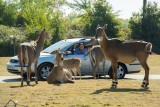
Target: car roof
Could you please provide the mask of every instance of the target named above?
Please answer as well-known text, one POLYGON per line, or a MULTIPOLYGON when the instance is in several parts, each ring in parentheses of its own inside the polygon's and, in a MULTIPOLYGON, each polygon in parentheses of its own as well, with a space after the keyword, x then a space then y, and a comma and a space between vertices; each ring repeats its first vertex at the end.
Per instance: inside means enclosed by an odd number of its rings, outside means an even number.
POLYGON ((91 39, 87 38, 71 38, 69 39, 65 39, 65 41, 72 42, 85 42, 91 39))
POLYGON ((83 42, 86 42, 90 40, 91 39, 85 38, 73 38, 71 39, 67 39, 61 40, 51 45, 42 51, 42 52, 46 53, 50 53, 55 50, 59 48, 60 48, 62 52, 69 48, 71 45, 83 42))

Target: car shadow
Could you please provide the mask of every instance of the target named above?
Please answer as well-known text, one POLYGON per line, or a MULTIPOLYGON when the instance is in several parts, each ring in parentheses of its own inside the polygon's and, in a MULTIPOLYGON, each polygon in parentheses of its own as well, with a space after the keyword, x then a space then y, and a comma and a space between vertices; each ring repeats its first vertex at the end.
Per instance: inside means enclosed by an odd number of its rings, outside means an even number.
MULTIPOLYGON (((82 78, 80 79, 80 77, 77 77, 76 76, 75 80, 91 80, 93 79, 94 80, 106 79, 107 80, 111 79, 108 77, 102 77, 94 79, 92 78, 94 77, 90 76, 85 76, 81 77, 82 78)), ((4 79, 1 81, 5 83, 14 82, 20 82, 21 81, 21 77, 16 77, 18 78, 10 78, 4 79)), ((122 80, 134 80, 136 79, 130 78, 125 78, 122 80)), ((31 78, 31 81, 34 81, 34 78, 31 78)), ((26 78, 24 78, 24 83, 26 80, 26 78)), ((74 81, 74 79, 72 80, 74 81)), ((39 81, 41 81, 40 79, 39 81)), ((57 85, 56 83, 55 85, 57 85)), ((121 79, 120 78, 120 80, 121 80, 121 79)), ((58 83, 58 85, 59 85, 59 84, 58 83)))
MULTIPOLYGON (((3 79, 2 81, 7 83, 8 82, 20 82, 21 81, 21 77, 17 77, 17 78, 3 79)), ((32 82, 33 80, 34 82, 34 78, 30 78, 32 82)), ((26 78, 23 79, 25 83, 26 79, 26 78)))
POLYGON ((7 79, 1 80, 4 82, 20 82, 21 80, 21 78, 14 78, 12 79, 7 79))

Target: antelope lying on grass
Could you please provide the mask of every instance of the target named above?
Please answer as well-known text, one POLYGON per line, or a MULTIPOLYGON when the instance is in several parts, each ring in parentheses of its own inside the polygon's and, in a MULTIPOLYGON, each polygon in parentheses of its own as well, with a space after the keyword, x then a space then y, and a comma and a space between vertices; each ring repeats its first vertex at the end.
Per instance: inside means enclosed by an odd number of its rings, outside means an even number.
MULTIPOLYGON (((99 72, 100 72, 99 68, 99 64, 102 63, 103 63, 103 71, 105 76, 105 62, 106 60, 104 55, 102 51, 101 50, 98 40, 94 38, 90 38, 92 39, 90 41, 86 43, 86 45, 90 44, 93 45, 93 46, 90 51, 89 54, 92 67, 93 76, 94 80, 96 77, 96 73, 97 67, 99 72)), ((99 78, 99 74, 98 72, 98 76, 99 78)))
POLYGON ((35 83, 38 84, 37 71, 37 65, 38 59, 40 55, 41 50, 42 51, 44 43, 47 38, 49 38, 48 34, 49 33, 45 32, 45 28, 43 31, 37 33, 40 33, 40 35, 37 41, 33 41, 29 43, 27 42, 20 44, 19 48, 18 49, 18 58, 20 63, 21 73, 21 86, 23 86, 23 65, 26 64, 27 64, 27 85, 30 85, 30 80, 31 68, 31 64, 34 63, 35 79, 35 83))
POLYGON ((74 83, 74 81, 72 81, 72 73, 68 71, 70 70, 64 68, 63 57, 63 53, 58 52, 58 50, 57 50, 52 53, 55 54, 56 54, 56 59, 55 59, 58 65, 54 67, 53 68, 51 72, 49 74, 47 78, 47 79, 48 84, 57 83, 55 82, 62 83, 74 83))
MULTIPOLYGON (((79 68, 81 64, 81 60, 77 58, 73 58, 69 59, 65 59, 63 62, 64 66, 64 68, 72 71, 74 75, 74 80, 76 78, 77 72, 80 76, 80 80, 81 78, 81 73, 79 68)), ((58 52, 61 50, 60 49, 56 50, 56 52, 57 54, 61 52, 58 52)), ((54 51, 52 54, 55 53, 54 51)))
POLYGON ((112 87, 116 87, 118 83, 117 76, 117 69, 118 63, 116 62, 131 63, 137 59, 138 59, 145 71, 145 74, 144 79, 142 83, 141 87, 147 87, 149 84, 149 67, 147 63, 147 59, 149 55, 150 53, 151 55, 152 45, 152 44, 148 42, 140 41, 125 41, 117 39, 108 39, 107 34, 106 36, 105 30, 107 27, 107 25, 102 26, 104 27, 97 27, 96 38, 96 40, 98 36, 100 39, 100 43, 101 49, 107 59, 111 60, 112 65, 113 73, 112 87))
POLYGON ((65 68, 72 71, 74 75, 74 80, 76 78, 77 72, 80 76, 80 80, 81 78, 81 73, 79 68, 81 64, 81 60, 77 58, 72 58, 70 59, 65 59, 63 63, 64 63, 64 68, 65 68))

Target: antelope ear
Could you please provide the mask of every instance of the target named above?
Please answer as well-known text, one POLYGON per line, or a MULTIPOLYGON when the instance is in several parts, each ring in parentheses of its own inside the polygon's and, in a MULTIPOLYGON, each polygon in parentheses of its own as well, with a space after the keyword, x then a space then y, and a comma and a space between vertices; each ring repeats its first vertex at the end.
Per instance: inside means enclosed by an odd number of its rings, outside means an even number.
POLYGON ((101 26, 98 24, 97 27, 97 29, 101 26))
POLYGON ((103 30, 107 29, 107 25, 108 26, 106 23, 103 27, 103 30))
POLYGON ((57 50, 56 50, 52 52, 50 53, 52 54, 56 54, 57 52, 57 50))
POLYGON ((43 31, 44 32, 47 30, 44 28, 43 31))
POLYGON ((59 47, 57 51, 60 51, 60 49, 59 47))
POLYGON ((37 30, 35 30, 35 34, 36 34, 40 35, 41 33, 41 31, 37 30))
POLYGON ((52 53, 51 51, 51 54, 57 54, 59 52, 60 48, 56 50, 55 49, 52 53))

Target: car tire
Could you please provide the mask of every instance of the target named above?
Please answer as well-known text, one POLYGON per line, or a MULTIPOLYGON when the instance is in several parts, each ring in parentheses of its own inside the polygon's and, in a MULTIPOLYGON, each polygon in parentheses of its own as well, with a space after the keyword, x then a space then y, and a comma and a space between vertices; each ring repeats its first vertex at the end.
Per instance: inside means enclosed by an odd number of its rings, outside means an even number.
MULTIPOLYGON (((118 79, 123 79, 124 78, 126 73, 127 73, 127 69, 125 65, 121 63, 118 63, 117 73, 118 77, 118 79)), ((109 74, 108 74, 111 79, 113 78, 112 70, 112 66, 109 71, 109 74)))
POLYGON ((48 80, 47 79, 47 75, 48 77, 49 71, 50 73, 53 67, 53 64, 49 63, 45 63, 41 64, 38 68, 38 79, 44 81, 48 80))

